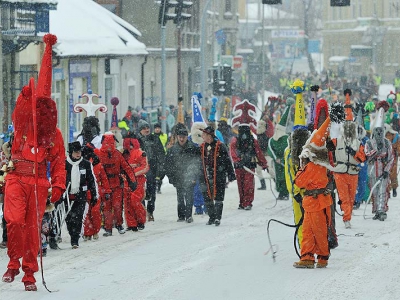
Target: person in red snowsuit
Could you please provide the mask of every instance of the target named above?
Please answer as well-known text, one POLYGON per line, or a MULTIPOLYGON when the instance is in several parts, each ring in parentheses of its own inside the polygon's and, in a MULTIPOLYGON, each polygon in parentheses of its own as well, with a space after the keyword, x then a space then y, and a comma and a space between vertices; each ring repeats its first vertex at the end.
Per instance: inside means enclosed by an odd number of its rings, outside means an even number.
POLYGON ((230 145, 230 153, 234 166, 238 186, 240 202, 238 208, 241 209, 250 210, 253 206, 255 183, 253 174, 246 171, 245 167, 254 172, 257 165, 258 165, 263 169, 268 169, 267 162, 257 140, 253 136, 250 127, 251 125, 255 130, 257 127, 257 122, 253 113, 257 108, 246 99, 234 106, 233 114, 237 115, 232 120, 233 126, 238 125, 239 127, 237 137, 232 138, 230 145))
POLYGON ((106 132, 103 136, 102 145, 100 149, 95 149, 95 153, 99 158, 106 172, 111 191, 111 195, 110 199, 104 202, 104 224, 105 232, 103 236, 112 236, 112 228, 115 221, 115 227, 121 235, 126 232, 123 227, 122 206, 123 189, 121 186, 120 176, 121 172, 125 172, 127 175, 128 183, 131 190, 136 190, 137 184, 134 173, 132 169, 121 154, 116 148, 116 140, 114 134, 110 132, 106 132))
POLYGON ((41 237, 39 235, 49 189, 52 186, 51 202, 57 202, 65 190, 66 175, 65 166, 65 151, 63 138, 61 132, 57 127, 57 114, 56 103, 51 99, 52 53, 52 47, 56 42, 57 38, 53 35, 48 34, 43 37, 46 47, 40 71, 36 94, 34 79, 31 78, 29 85, 23 88, 18 98, 12 116, 13 123, 15 128, 14 139, 11 150, 11 161, 10 170, 6 177, 5 201, 4 214, 7 222, 8 240, 8 253, 9 258, 8 269, 2 278, 3 282, 11 283, 18 274, 21 265, 20 258, 22 258, 22 269, 25 273, 22 279, 26 291, 37 291, 34 274, 38 270, 37 255, 39 250, 41 237), (46 178, 46 164, 50 163, 51 182, 46 178), (36 110, 36 123, 34 119, 34 110, 36 110), (38 147, 35 152, 35 143, 38 147))
POLYGON ((137 189, 133 191, 128 190, 125 200, 125 218, 128 231, 135 231, 142 230, 146 227, 144 225, 146 221, 146 210, 142 203, 145 196, 145 191, 146 177, 145 175, 149 169, 146 153, 141 149, 138 139, 134 138, 125 138, 123 144, 125 150, 129 151, 128 163, 134 171, 137 182, 137 189))
MULTIPOLYGON (((101 214, 101 204, 110 199, 111 189, 108 180, 107 175, 98 157, 94 153, 94 144, 89 144, 84 146, 82 150, 82 154, 84 158, 92 162, 93 168, 93 172, 97 181, 99 197, 99 201, 93 206, 89 205, 89 208, 84 221, 84 239, 85 241, 93 239, 96 240, 98 239, 98 234, 101 228, 102 217, 101 214)), ((89 204, 92 195, 88 195, 88 200, 89 204)))

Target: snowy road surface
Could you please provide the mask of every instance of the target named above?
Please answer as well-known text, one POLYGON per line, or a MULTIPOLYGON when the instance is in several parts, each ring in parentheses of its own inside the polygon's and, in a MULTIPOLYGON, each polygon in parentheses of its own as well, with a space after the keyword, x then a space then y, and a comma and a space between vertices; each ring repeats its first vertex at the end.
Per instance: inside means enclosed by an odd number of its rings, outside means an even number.
MULTIPOLYGON (((271 209, 275 202, 271 191, 257 191, 252 211, 237 210, 238 196, 236 183, 231 184, 226 191, 225 204, 221 226, 206 226, 207 216, 194 216, 194 223, 177 223, 175 189, 164 180, 162 195, 157 195, 155 222, 146 224, 146 229, 141 232, 129 232, 120 236, 115 230, 112 237, 105 238, 101 235, 98 241, 80 242, 80 249, 70 250, 69 236, 64 236, 64 240, 59 246, 65 250, 48 250, 48 255, 44 259, 44 273, 48 288, 58 292, 50 294, 42 287, 40 272, 36 276, 39 291, 26 293, 21 282, 22 274, 17 276, 15 282, 8 284, 0 282, 0 299, 14 300, 21 299, 79 299, 192 300, 212 300, 319 299, 400 299, 400 233, 400 198, 390 199, 388 219, 383 222, 363 219, 363 208, 354 212, 351 229, 345 230, 340 217, 336 216, 337 230, 340 246, 332 251, 327 269, 294 269, 291 264, 298 259, 293 248, 293 229, 275 223, 271 224, 271 240, 277 247, 276 263, 272 261, 271 253, 265 254, 269 248, 266 230, 267 219, 274 218, 293 224, 291 201, 280 201, 271 209)), ((8 260, 6 250, 0 249, 0 272, 5 272, 8 260)), ((367 211, 370 218, 371 209, 369 204, 367 211)))

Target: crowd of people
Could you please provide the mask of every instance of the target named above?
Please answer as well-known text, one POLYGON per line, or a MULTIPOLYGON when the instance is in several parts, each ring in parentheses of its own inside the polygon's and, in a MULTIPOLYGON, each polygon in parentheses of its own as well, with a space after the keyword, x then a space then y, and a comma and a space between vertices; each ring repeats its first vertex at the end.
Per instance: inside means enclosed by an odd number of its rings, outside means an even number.
POLYGON ((305 85, 299 78, 291 84, 292 97, 270 97, 260 117, 254 104, 246 99, 237 103, 232 109, 230 126, 227 116, 223 114, 218 122, 213 119, 204 121, 200 103, 201 95, 196 93, 192 96, 192 119, 189 127, 183 119, 171 122, 168 134, 162 132, 160 124, 151 125, 142 118, 135 119, 134 113, 123 118, 118 131, 123 140, 118 142, 115 130, 101 133, 98 119, 94 115, 85 117, 80 136, 65 149, 63 138, 58 128, 55 102, 51 98, 51 49, 56 40, 55 36, 45 35, 46 47, 37 85, 32 79, 19 95, 13 115, 13 130, 2 148, 2 159, 3 231, 1 247, 7 248, 9 263, 1 281, 11 283, 20 272, 22 258, 23 283, 26 291, 37 291, 34 274, 38 269, 37 257, 46 255, 48 245, 57 250, 64 222, 68 232, 72 249, 80 248, 80 241, 97 240, 103 227, 103 237, 146 229, 144 224, 156 221, 156 198, 165 179, 176 188, 177 206, 177 222, 193 223, 193 214, 209 214, 207 225, 221 226, 223 213, 225 190, 229 183, 237 180, 239 200, 238 210, 252 211, 256 177, 260 178, 260 190, 266 190, 263 170, 272 174, 278 194, 277 200, 292 200, 301 254, 300 261, 294 263, 295 268, 326 268, 331 250, 338 247, 335 218, 336 204, 336 189, 344 227, 349 229, 353 209, 358 209, 361 203, 372 199, 373 219, 383 221, 387 218, 389 197, 397 197, 397 161, 400 145, 398 131, 399 118, 395 94, 391 93, 386 100, 362 102, 354 97, 351 89, 344 89, 342 97, 327 101, 321 97, 319 85, 308 86, 310 97, 304 101, 305 85))

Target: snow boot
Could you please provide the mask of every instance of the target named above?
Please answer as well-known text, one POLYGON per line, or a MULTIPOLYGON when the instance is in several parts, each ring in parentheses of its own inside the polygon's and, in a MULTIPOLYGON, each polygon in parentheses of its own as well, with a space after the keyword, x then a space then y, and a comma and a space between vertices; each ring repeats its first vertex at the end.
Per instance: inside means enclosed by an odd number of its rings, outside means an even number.
POLYGON ((79 245, 75 244, 73 244, 72 247, 72 249, 78 249, 79 247, 79 245))
POLYGON ((138 223, 137 229, 140 230, 144 230, 145 229, 145 225, 141 223, 138 223))
POLYGON ((392 194, 394 198, 397 197, 397 193, 396 189, 393 189, 393 190, 392 194))
POLYGON ((0 249, 4 249, 7 248, 7 241, 4 241, 0 243, 0 249))
POLYGON ((314 268, 314 264, 315 264, 314 260, 301 260, 299 261, 294 263, 293 266, 293 267, 298 268, 305 269, 309 268, 307 269, 312 269, 314 268))
POLYGON ((131 231, 135 232, 138 231, 138 227, 129 227, 125 230, 127 231, 131 231))
POLYGON ((50 238, 49 241, 49 245, 51 249, 56 250, 58 249, 58 245, 55 238, 50 238))
POLYGON ((351 226, 350 221, 344 221, 345 228, 347 229, 351 229, 351 226))
POLYGON ((177 220, 177 222, 184 222, 185 220, 184 216, 183 218, 181 217, 180 216, 177 220))
POLYGON ((99 239, 99 235, 97 233, 93 235, 93 239, 94 241, 99 239))
POLYGON ((148 220, 149 222, 152 221, 154 222, 154 218, 153 213, 148 213, 148 220))
POLYGON ((353 206, 353 210, 356 210, 360 208, 361 202, 355 202, 353 206))
POLYGON ((251 207, 253 206, 249 205, 245 207, 244 210, 250 210, 253 208, 251 207))
POLYGON ((214 221, 215 226, 219 226, 221 222, 219 221, 221 220, 217 219, 214 221))
POLYGON ((193 218, 191 217, 190 217, 186 219, 187 224, 188 223, 192 223, 193 222, 193 218))
POLYGON ((30 282, 26 281, 27 282, 24 282, 25 287, 25 291, 37 291, 37 287, 35 283, 34 282, 30 282))
POLYGON ((85 242, 91 240, 91 236, 84 236, 83 239, 85 242))
POLYGON ((116 226, 117 231, 118 229, 119 234, 124 234, 125 233, 125 229, 121 226, 123 225, 118 225, 120 226, 116 226))
POLYGON ((244 210, 244 207, 240 204, 239 203, 238 209, 240 210, 244 210))
POLYGON ((7 269, 7 270, 3 276, 2 279, 3 282, 10 283, 14 281, 15 277, 16 276, 20 273, 18 269, 7 269))
POLYGON ((329 263, 325 260, 320 260, 322 261, 318 261, 316 265, 316 268, 326 268, 328 264, 329 263))
POLYGON ((266 190, 266 183, 265 179, 261 179, 260 181, 261 185, 262 186, 257 189, 259 190, 266 190))
POLYGON ((103 233, 103 236, 108 237, 108 236, 112 236, 112 230, 105 230, 105 233, 103 233))
POLYGON ((214 220, 210 218, 206 224, 207 225, 213 225, 215 221, 214 220))
POLYGON ((379 220, 382 221, 383 221, 387 218, 387 214, 384 212, 380 212, 379 216, 379 220))

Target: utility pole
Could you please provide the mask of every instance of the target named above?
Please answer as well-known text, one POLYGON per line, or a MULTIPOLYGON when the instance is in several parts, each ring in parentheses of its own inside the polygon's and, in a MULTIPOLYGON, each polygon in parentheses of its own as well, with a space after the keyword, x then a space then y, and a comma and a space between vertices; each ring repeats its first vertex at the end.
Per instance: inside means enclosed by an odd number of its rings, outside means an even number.
POLYGON ((201 32, 200 59, 200 70, 201 78, 200 91, 204 96, 205 94, 205 88, 206 68, 205 57, 206 47, 206 43, 207 39, 206 34, 206 20, 208 7, 209 7, 212 0, 207 0, 202 12, 201 23, 201 32))
POLYGON ((182 9, 187 9, 191 7, 193 4, 192 2, 188 1, 181 0, 177 0, 177 4, 175 10, 176 18, 175 16, 174 22, 177 26, 177 80, 178 96, 179 98, 182 94, 182 78, 181 63, 182 57, 181 52, 182 40, 181 35, 182 23, 184 20, 188 20, 191 18, 191 14, 184 13, 182 9))

